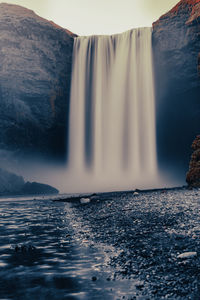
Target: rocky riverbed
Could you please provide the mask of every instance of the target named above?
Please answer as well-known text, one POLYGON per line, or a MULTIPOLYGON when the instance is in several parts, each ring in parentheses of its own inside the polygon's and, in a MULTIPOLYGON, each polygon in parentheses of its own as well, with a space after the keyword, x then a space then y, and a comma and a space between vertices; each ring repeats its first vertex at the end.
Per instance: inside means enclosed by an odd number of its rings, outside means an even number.
POLYGON ((0 231, 1 236, 0 259, 1 288, 0 299, 30 299, 31 294, 42 299, 99 299, 200 299, 200 193, 199 189, 190 190, 183 188, 181 189, 140 192, 125 192, 96 195, 73 199, 54 201, 47 199, 24 201, 25 200, 0 201, 1 226, 0 231))

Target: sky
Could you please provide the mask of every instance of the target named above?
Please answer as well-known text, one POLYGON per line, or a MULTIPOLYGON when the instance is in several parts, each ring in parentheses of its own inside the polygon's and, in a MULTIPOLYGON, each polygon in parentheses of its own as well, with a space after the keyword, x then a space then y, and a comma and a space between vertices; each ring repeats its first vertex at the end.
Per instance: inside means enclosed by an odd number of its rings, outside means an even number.
POLYGON ((155 21, 163 14, 170 10, 175 5, 180 1, 178 0, 3 0, 5 1, 0 1, 0 4, 4 2, 23 6, 33 10, 42 17, 53 21, 57 24, 79 35, 110 34, 119 33, 133 28, 150 26, 155 21))

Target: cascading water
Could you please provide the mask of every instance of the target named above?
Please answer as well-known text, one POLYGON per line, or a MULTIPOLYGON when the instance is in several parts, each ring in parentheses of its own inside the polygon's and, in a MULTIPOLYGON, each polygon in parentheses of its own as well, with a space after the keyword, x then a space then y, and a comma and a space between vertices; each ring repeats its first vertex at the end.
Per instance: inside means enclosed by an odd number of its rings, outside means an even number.
POLYGON ((76 191, 82 191, 145 188, 154 186, 157 179, 157 172, 155 118, 154 89, 154 83, 152 63, 152 28, 141 28, 128 31, 124 33, 110 36, 92 36, 75 38, 74 44, 70 107, 69 146, 68 169, 70 182, 76 182, 76 191))

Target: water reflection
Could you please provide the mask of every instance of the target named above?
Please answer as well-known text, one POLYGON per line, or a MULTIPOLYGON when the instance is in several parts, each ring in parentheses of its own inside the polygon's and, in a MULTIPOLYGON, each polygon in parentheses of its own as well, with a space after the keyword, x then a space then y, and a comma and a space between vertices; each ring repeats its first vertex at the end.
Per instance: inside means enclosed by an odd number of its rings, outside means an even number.
POLYGON ((56 203, 49 200, 35 200, 23 201, 19 199, 0 201, 0 279, 1 283, 0 296, 1 299, 77 299, 112 299, 121 298, 127 294, 127 290, 131 291, 130 281, 111 281, 113 270, 107 266, 108 257, 112 250, 94 246, 89 240, 89 228, 82 228, 76 216, 73 212, 73 205, 66 203, 56 203))

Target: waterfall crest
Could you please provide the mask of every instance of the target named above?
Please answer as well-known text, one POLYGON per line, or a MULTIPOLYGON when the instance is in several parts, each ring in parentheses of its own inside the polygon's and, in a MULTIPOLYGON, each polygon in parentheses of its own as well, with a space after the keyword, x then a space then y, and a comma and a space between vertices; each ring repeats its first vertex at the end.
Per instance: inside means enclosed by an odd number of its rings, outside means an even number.
POLYGON ((70 105, 69 146, 68 167, 69 173, 73 174, 77 180, 83 182, 83 186, 87 186, 87 179, 91 189, 91 185, 96 186, 95 190, 104 190, 118 189, 147 188, 152 185, 151 180, 157 176, 156 139, 155 125, 154 80, 152 62, 152 28, 140 28, 128 31, 124 33, 110 36, 92 36, 75 38, 74 45, 70 105))

